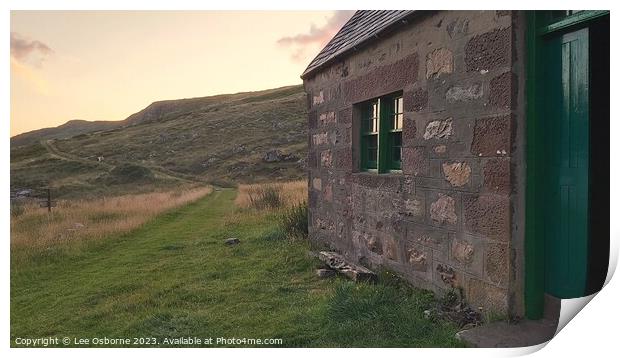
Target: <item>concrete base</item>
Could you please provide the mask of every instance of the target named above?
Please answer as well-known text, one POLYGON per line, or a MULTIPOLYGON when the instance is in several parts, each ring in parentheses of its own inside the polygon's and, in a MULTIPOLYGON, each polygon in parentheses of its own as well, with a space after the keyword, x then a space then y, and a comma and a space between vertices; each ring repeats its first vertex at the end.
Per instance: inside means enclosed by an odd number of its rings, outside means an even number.
POLYGON ((549 341, 554 335, 557 328, 558 322, 553 320, 544 319, 536 321, 524 320, 517 323, 509 323, 505 321, 491 323, 463 331, 457 333, 457 337, 473 347, 492 348, 523 347, 537 345, 549 341))
POLYGON ((516 323, 511 323, 504 321, 500 321, 488 324, 463 331, 457 333, 457 337, 463 341, 474 347, 490 348, 526 347, 540 344, 551 340, 554 336, 557 329, 560 314, 561 304, 561 300, 545 293, 544 306, 544 318, 540 320, 528 320, 524 319, 516 323))

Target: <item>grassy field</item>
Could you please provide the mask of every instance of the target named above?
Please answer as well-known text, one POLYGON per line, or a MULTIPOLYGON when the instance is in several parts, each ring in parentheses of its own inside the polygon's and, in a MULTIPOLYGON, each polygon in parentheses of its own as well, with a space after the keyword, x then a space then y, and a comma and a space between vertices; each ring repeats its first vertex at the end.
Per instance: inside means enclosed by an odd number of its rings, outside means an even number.
POLYGON ((454 337, 457 327, 447 322, 426 320, 422 312, 433 304, 431 293, 413 289, 387 274, 382 274, 379 285, 356 284, 341 278, 320 279, 313 273, 319 262, 309 254, 309 243, 304 240, 287 240, 276 234, 278 211, 240 208, 234 204, 237 191, 225 188, 187 205, 164 213, 139 228, 124 234, 111 235, 104 240, 92 240, 86 249, 64 252, 57 255, 40 255, 26 261, 11 261, 11 345, 15 347, 15 339, 51 336, 77 338, 114 338, 151 337, 163 346, 164 339, 181 337, 268 338, 282 339, 282 347, 452 347, 461 345, 454 337), (223 240, 236 236, 242 242, 234 246, 225 246, 223 240))
POLYGON ((61 200, 50 214, 36 203, 27 203, 14 208, 11 219, 11 248, 13 262, 17 262, 35 257, 56 255, 64 250, 75 250, 85 245, 89 245, 90 241, 106 239, 111 235, 128 232, 139 227, 158 214, 194 201, 206 195, 212 191, 212 187, 207 186, 193 189, 127 195, 89 200, 61 200))

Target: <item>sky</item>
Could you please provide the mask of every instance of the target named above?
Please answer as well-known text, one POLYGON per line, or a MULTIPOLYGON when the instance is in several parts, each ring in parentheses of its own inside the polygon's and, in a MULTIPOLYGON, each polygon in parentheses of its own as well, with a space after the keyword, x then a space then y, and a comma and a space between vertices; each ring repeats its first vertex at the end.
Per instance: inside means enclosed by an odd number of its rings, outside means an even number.
POLYGON ((143 11, 11 11, 11 47, 10 60, 11 90, 11 136, 36 129, 56 126, 73 119, 96 120, 122 120, 157 100, 176 99, 273 88, 301 83, 300 75, 311 60, 354 12, 352 11, 143 11))

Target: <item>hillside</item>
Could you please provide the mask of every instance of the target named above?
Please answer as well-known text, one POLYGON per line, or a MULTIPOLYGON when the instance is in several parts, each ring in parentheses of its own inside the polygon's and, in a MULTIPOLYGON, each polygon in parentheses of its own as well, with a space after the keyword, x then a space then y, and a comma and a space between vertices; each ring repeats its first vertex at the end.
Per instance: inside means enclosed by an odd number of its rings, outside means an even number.
POLYGON ((71 120, 59 126, 39 129, 20 134, 13 137, 10 139, 11 146, 20 146, 34 144, 42 140, 59 139, 69 138, 78 135, 86 133, 111 129, 122 125, 122 121, 90 121, 75 119, 77 120, 71 120))
POLYGON ((304 176, 306 145, 305 95, 302 86, 291 86, 270 90, 196 98, 155 102, 144 109, 115 124, 111 129, 101 130, 93 125, 93 130, 75 135, 58 127, 53 137, 49 136, 50 128, 33 143, 34 133, 26 145, 18 145, 24 139, 12 138, 11 153, 11 190, 35 189, 51 185, 60 196, 98 195, 112 192, 145 191, 160 187, 173 187, 182 183, 215 182, 220 184, 257 182, 299 179, 304 176))

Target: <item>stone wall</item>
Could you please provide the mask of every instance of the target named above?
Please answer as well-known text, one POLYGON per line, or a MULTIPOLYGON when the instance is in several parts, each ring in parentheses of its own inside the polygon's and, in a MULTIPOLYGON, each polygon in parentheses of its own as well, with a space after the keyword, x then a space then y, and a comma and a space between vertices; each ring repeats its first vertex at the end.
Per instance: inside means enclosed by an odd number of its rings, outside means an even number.
POLYGON ((383 265, 400 273, 415 285, 440 292, 453 287, 461 289, 472 306, 488 312, 515 313, 512 307, 521 298, 520 285, 513 286, 516 252, 522 250, 512 239, 515 224, 512 219, 515 208, 513 177, 519 164, 515 160, 515 135, 523 120, 517 105, 519 68, 514 36, 517 12, 473 11, 441 11, 437 12, 420 12, 405 26, 342 58, 338 62, 305 79, 309 111, 309 228, 311 239, 326 243, 352 260, 371 265, 383 265), (396 91, 403 91, 404 108, 402 172, 379 174, 359 171, 359 115, 355 104, 396 91))

